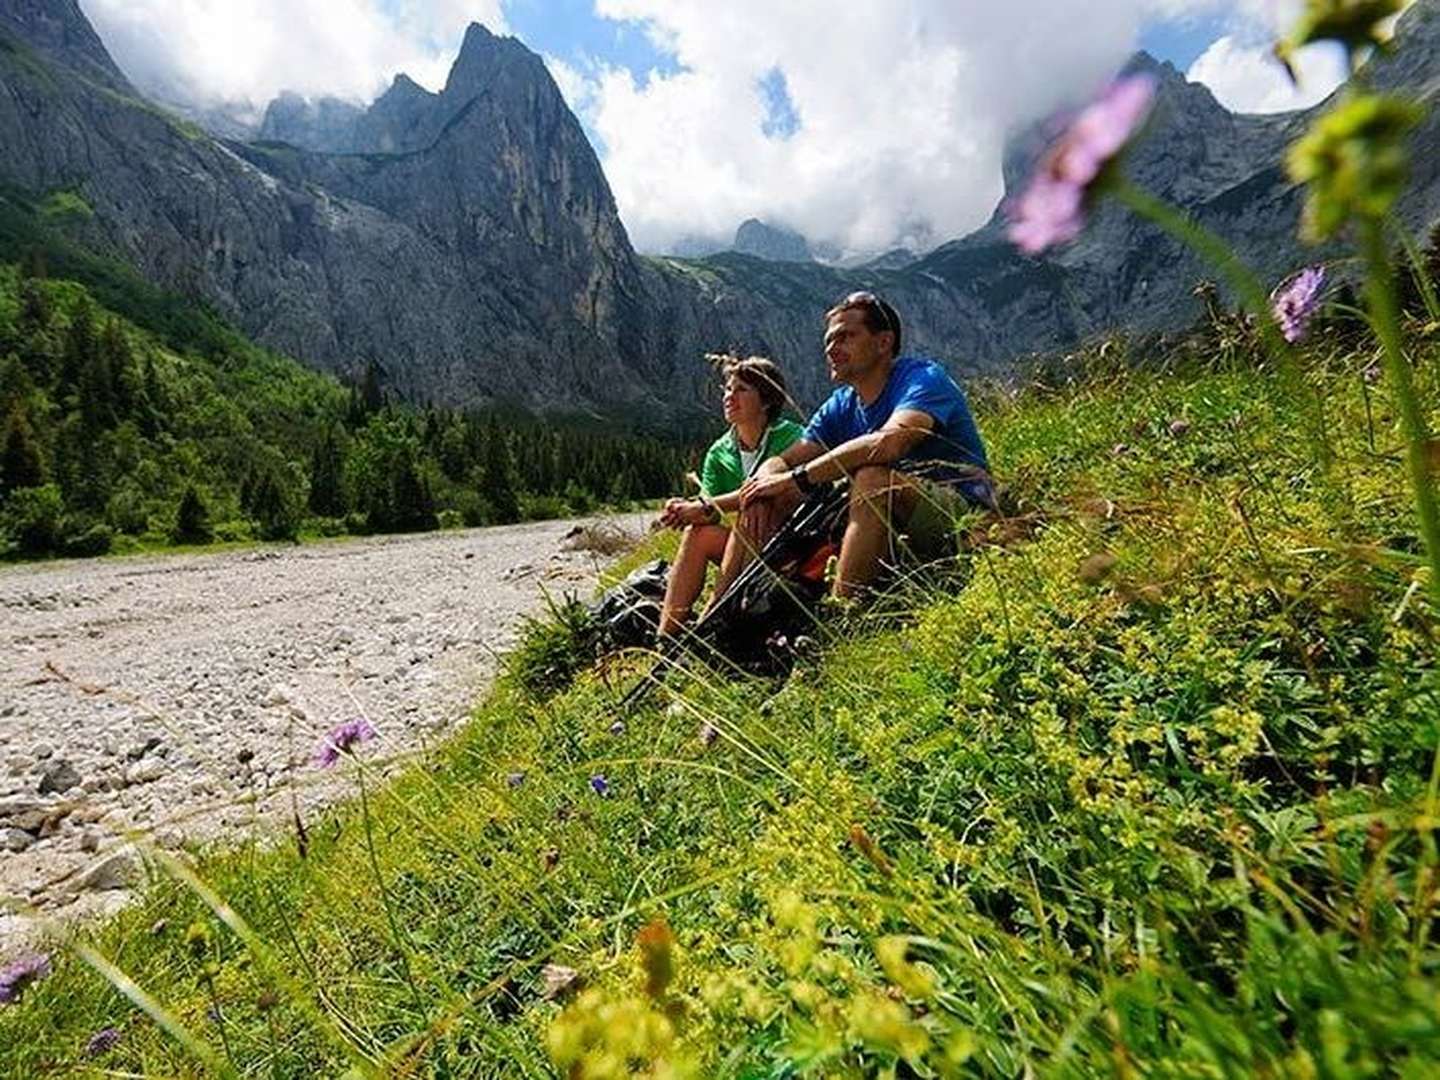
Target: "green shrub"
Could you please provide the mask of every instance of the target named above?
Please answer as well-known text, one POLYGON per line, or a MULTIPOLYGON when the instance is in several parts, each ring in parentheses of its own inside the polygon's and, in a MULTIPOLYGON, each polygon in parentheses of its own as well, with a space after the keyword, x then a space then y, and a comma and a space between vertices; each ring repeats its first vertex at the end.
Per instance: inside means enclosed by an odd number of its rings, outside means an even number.
POLYGON ((59 549, 62 541, 61 524, 64 512, 63 500, 58 485, 50 484, 39 487, 16 489, 9 494, 0 513, 0 527, 10 538, 19 553, 26 556, 38 556, 53 553, 59 549))
POLYGON ((342 536, 346 534, 346 520, 342 517, 311 516, 305 520, 302 531, 322 537, 331 538, 342 536))
POLYGON ((224 543, 248 542, 256 539, 256 534, 252 525, 249 521, 241 519, 233 519, 217 523, 213 529, 213 538, 217 541, 224 543))
POLYGON ((531 521, 560 519, 570 516, 572 511, 566 500, 556 495, 540 495, 523 492, 519 498, 520 516, 522 520, 531 521))
POLYGON ((463 528, 466 524, 463 514, 457 510, 442 510, 437 515, 438 528, 443 530, 463 528))
POLYGON ((63 554, 70 557, 97 557, 107 554, 111 551, 114 539, 114 531, 105 523, 91 523, 87 525, 77 526, 78 531, 70 532, 71 526, 66 525, 66 534, 62 547, 63 554))
POLYGON ((571 595, 557 603, 547 595, 549 617, 543 619, 527 617, 523 623, 519 641, 505 663, 507 674, 529 693, 542 699, 550 696, 567 686, 578 672, 595 660, 598 628, 587 607, 571 595))

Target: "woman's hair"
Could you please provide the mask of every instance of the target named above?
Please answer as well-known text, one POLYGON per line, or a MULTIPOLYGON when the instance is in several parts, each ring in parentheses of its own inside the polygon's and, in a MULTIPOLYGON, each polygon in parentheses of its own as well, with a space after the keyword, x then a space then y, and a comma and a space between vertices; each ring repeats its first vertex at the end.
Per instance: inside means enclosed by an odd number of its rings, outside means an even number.
POLYGON ((727 379, 733 375, 744 384, 758 392, 766 414, 767 422, 773 424, 780 416, 790 401, 786 384, 783 374, 776 364, 767 358, 756 356, 743 358, 729 354, 717 357, 722 379, 727 379))

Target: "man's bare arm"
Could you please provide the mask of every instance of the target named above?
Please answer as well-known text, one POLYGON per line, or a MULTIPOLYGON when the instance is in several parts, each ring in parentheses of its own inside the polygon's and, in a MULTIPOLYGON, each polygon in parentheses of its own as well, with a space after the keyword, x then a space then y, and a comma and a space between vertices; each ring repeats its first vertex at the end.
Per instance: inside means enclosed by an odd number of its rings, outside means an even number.
POLYGON ((824 447, 817 443, 802 439, 789 447, 779 455, 768 459, 762 463, 756 471, 757 475, 762 473, 769 474, 786 472, 797 465, 814 460, 824 454, 824 447))
POLYGON ((791 466, 806 463, 805 476, 813 483, 826 483, 851 474, 856 470, 867 465, 889 465, 901 458, 926 438, 933 428, 935 421, 929 414, 918 410, 901 410, 893 414, 883 427, 874 432, 856 437, 826 452, 794 462, 791 466))

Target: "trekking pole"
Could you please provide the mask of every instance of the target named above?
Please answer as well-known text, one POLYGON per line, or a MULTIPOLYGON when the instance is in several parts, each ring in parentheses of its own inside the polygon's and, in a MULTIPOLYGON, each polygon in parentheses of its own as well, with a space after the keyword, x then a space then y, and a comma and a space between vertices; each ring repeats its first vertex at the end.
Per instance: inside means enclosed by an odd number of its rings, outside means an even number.
POLYGON ((772 573, 788 552, 787 547, 798 538, 807 535, 817 523, 835 511, 838 496, 834 490, 828 489, 811 495, 793 511, 780 528, 730 584, 723 594, 714 600, 696 624, 681 637, 672 637, 660 645, 656 661, 651 668, 622 698, 618 707, 626 711, 638 706, 659 682, 659 673, 688 645, 693 643, 705 646, 712 653, 719 652, 705 640, 706 628, 714 625, 738 602, 755 579, 764 574, 772 573))

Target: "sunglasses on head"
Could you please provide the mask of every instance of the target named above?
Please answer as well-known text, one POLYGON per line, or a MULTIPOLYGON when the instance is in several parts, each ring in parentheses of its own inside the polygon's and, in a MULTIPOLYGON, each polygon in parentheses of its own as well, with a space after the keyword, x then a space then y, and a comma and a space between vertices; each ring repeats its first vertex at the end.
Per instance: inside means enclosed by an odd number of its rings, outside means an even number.
POLYGON ((867 290, 850 293, 837 306, 844 308, 859 305, 868 308, 877 312, 884 324, 884 329, 894 333, 896 329, 895 320, 891 317, 889 305, 876 294, 867 290))

